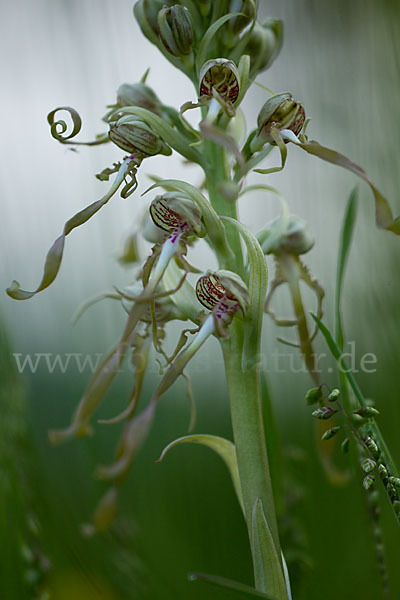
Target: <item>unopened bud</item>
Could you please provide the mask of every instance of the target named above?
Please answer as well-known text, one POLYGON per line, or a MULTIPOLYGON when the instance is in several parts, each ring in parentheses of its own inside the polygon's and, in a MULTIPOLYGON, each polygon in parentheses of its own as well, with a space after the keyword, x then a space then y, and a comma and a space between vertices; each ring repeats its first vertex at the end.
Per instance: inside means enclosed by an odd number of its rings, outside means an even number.
POLYGON ((234 18, 230 19, 227 25, 227 30, 234 34, 238 34, 253 21, 256 15, 256 8, 254 0, 242 0, 238 4, 238 2, 234 0, 231 4, 230 8, 230 12, 237 12, 241 14, 234 18))
POLYGON ((256 73, 261 73, 270 67, 278 55, 282 47, 283 35, 283 23, 279 20, 269 20, 263 24, 257 23, 255 24, 245 48, 244 53, 250 55, 250 67, 251 71, 255 70, 256 73))
POLYGON ((340 396, 340 390, 336 388, 332 390, 328 396, 328 401, 333 402, 334 402, 338 400, 340 396))
POLYGON ((158 29, 160 38, 165 48, 173 55, 178 57, 190 54, 192 50, 194 39, 192 23, 189 10, 185 7, 175 4, 174 6, 162 8, 158 14, 158 29))
POLYGON ((319 419, 324 420, 330 419, 335 414, 339 411, 328 406, 324 406, 312 412, 312 416, 319 419))
POLYGON ((321 400, 324 397, 320 386, 315 388, 311 388, 311 389, 307 391, 305 398, 307 405, 311 405, 315 404, 321 400))
POLYGON ((134 15, 140 26, 144 35, 151 41, 153 41, 148 33, 148 29, 150 29, 152 33, 158 35, 158 14, 162 9, 171 5, 173 3, 169 0, 138 0, 134 6, 134 15))
POLYGON ((369 458, 366 458, 361 461, 361 466, 363 470, 365 473, 369 473, 375 469, 376 468, 376 464, 375 461, 369 458))
POLYGON ((199 79, 200 83, 199 90, 200 97, 204 96, 213 97, 213 88, 223 100, 228 100, 233 104, 236 100, 239 94, 240 86, 240 75, 234 62, 225 58, 217 58, 206 62, 201 69, 199 79))
POLYGON ((363 483, 363 487, 367 490, 368 490, 373 486, 375 482, 375 478, 371 475, 368 475, 364 478, 363 483))
POLYGON ((389 483, 398 488, 400 488, 400 478, 392 476, 388 478, 389 483))
POLYGON ((379 411, 376 409, 370 406, 364 406, 357 410, 356 410, 354 414, 358 414, 360 416, 364 418, 369 418, 374 417, 379 415, 379 411))
POLYGON ((380 463, 378 466, 378 472, 381 478, 383 483, 386 485, 386 484, 388 481, 388 473, 387 469, 384 464, 380 463))
POLYGON ((342 428, 341 426, 336 426, 332 428, 331 428, 324 432, 324 433, 321 438, 323 440, 328 440, 335 436, 342 428))
POLYGON ((301 218, 295 215, 290 215, 283 230, 282 221, 281 216, 275 219, 264 227, 264 228, 258 235, 259 242, 265 254, 275 254, 284 253, 298 255, 308 252, 313 246, 315 241, 305 221, 301 218))
POLYGON ((379 450, 377 444, 376 446, 376 442, 369 436, 363 436, 362 439, 366 446, 370 451, 373 455, 379 454, 379 450))
POLYGON ((121 118, 113 125, 110 127, 109 136, 111 141, 114 142, 117 146, 133 155, 138 154, 145 156, 150 156, 158 154, 170 155, 172 151, 161 139, 158 135, 153 132, 149 126, 138 118, 127 115, 121 118))
POLYGON ((143 82, 139 82, 134 84, 129 84, 125 83, 120 86, 117 91, 117 107, 134 106, 144 108, 156 114, 161 114, 161 103, 153 90, 143 82))

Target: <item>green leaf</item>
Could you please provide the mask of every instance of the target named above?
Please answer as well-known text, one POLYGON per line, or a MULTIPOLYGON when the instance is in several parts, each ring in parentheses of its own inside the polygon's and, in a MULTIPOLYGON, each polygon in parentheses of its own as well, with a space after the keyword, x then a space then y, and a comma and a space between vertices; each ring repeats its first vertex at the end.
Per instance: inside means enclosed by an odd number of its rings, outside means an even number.
POLYGON ((227 589, 237 596, 243 599, 247 599, 260 598, 266 600, 278 600, 274 597, 263 593, 244 584, 240 583, 218 576, 201 573, 192 573, 188 576, 190 581, 198 581, 222 588, 227 589))
POLYGON ((271 595, 283 600, 288 598, 285 580, 280 560, 276 550, 275 544, 263 510, 262 501, 258 498, 255 502, 253 509, 252 520, 252 539, 255 579, 256 587, 267 594, 271 595))
POLYGON ((188 160, 203 165, 203 158, 200 152, 190 144, 194 138, 187 138, 181 133, 172 127, 168 122, 152 112, 144 108, 138 107, 124 107, 117 110, 119 116, 130 114, 138 116, 156 133, 161 137, 163 141, 188 160))
POLYGON ((57 238, 48 252, 45 262, 44 271, 41 282, 37 288, 31 292, 21 289, 19 283, 14 280, 11 285, 6 291, 11 298, 18 300, 25 300, 31 298, 41 291, 49 287, 56 277, 60 269, 64 248, 66 236, 70 234, 72 230, 84 224, 106 204, 116 192, 124 180, 128 170, 129 158, 121 166, 115 179, 111 187, 105 196, 77 213, 65 223, 63 233, 57 238))
POLYGON ((228 21, 233 18, 237 16, 246 16, 241 13, 230 13, 221 17, 212 24, 205 33, 197 51, 196 64, 196 68, 198 76, 199 75, 201 68, 208 58, 208 54, 210 46, 218 29, 228 21))
POLYGON ((160 457, 157 462, 161 462, 166 455, 170 450, 178 445, 186 443, 191 443, 204 445, 213 450, 218 454, 225 463, 230 473, 237 497, 243 512, 244 510, 239 475, 236 453, 234 444, 230 441, 224 438, 218 436, 206 434, 194 434, 182 437, 175 440, 166 446, 163 450, 160 457))
POLYGON ((158 182, 151 186, 145 193, 157 187, 162 187, 167 190, 182 192, 190 197, 197 204, 201 211, 208 235, 217 254, 221 259, 221 268, 228 268, 234 259, 233 253, 229 248, 224 227, 220 218, 210 203, 200 191, 190 184, 179 180, 173 180, 171 179, 158 182))
POLYGON ((366 182, 369 186, 373 194, 375 201, 375 208, 376 224, 378 228, 390 231, 397 235, 400 235, 400 217, 394 218, 389 204, 386 199, 372 183, 363 169, 346 157, 338 152, 323 146, 315 141, 310 141, 306 143, 296 144, 307 152, 335 165, 342 167, 355 174, 366 182))
POLYGON ((237 228, 243 239, 247 248, 250 269, 249 286, 250 301, 249 308, 246 315, 246 322, 243 355, 243 369, 255 366, 259 359, 259 355, 264 305, 267 290, 268 274, 266 260, 260 244, 254 234, 238 221, 229 217, 220 217, 225 221, 230 223, 237 228))
POLYGON ((340 305, 341 305, 341 299, 344 275, 353 235, 357 211, 357 190, 355 187, 351 193, 347 205, 346 212, 341 233, 336 285, 336 335, 339 347, 343 349, 344 337, 340 305))

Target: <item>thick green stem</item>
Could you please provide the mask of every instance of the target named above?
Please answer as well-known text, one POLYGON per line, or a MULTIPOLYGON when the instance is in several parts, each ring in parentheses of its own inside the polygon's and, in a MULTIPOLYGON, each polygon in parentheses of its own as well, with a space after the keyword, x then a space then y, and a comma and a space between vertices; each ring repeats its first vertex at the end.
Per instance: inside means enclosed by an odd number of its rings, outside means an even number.
MULTIPOLYGON (((222 182, 229 182, 231 179, 227 162, 227 154, 225 149, 211 141, 205 139, 205 151, 207 158, 206 176, 207 182, 207 187, 210 201, 216 211, 219 215, 231 217, 237 220, 237 209, 235 200, 229 200, 223 196, 219 187, 222 182)), ((235 262, 229 267, 240 275, 244 276, 244 269, 242 249, 240 236, 237 230, 230 225, 226 225, 226 229, 228 242, 235 256, 235 262)))
MULTIPOLYGON (((250 539, 252 543, 253 510, 257 499, 261 499, 265 514, 274 542, 279 560, 281 560, 281 554, 270 473, 264 431, 260 385, 260 379, 257 366, 243 370, 242 365, 243 337, 242 323, 234 321, 231 326, 229 339, 222 342, 228 388, 230 399, 232 423, 246 520, 250 539)), ((252 547, 256 583, 260 577, 257 572, 257 561, 252 547)))

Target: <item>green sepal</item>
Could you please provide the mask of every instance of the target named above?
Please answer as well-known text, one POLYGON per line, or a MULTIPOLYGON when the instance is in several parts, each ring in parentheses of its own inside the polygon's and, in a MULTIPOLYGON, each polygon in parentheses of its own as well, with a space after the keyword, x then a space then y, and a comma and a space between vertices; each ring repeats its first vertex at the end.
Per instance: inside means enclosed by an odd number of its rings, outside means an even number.
POLYGON ((389 204, 386 199, 373 184, 363 169, 345 156, 336 151, 321 145, 317 142, 313 140, 296 144, 307 152, 325 161, 341 167, 353 173, 365 181, 372 191, 375 201, 375 212, 376 224, 378 228, 393 232, 396 235, 400 235, 400 217, 394 218, 389 204))
POLYGON ((163 450, 157 462, 161 462, 169 451, 178 445, 185 443, 191 443, 204 445, 216 452, 225 463, 230 473, 237 497, 242 510, 244 512, 243 500, 241 491, 239 474, 235 447, 232 442, 224 438, 218 436, 206 434, 194 434, 182 437, 175 440, 166 446, 163 450))
POLYGON ((257 498, 254 504, 252 516, 252 528, 251 541, 253 553, 255 580, 256 588, 269 595, 271 595, 283 600, 288 598, 287 590, 281 562, 276 549, 272 534, 265 516, 261 499, 257 498))

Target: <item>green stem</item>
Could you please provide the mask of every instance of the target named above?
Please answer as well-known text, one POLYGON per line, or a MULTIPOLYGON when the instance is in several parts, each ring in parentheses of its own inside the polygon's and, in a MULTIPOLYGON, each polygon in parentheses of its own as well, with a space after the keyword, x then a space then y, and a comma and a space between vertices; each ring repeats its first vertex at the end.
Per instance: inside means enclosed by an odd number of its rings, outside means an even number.
MULTIPOLYGON (((219 184, 225 181, 231 181, 226 150, 222 147, 209 140, 204 140, 204 147, 205 153, 207 160, 207 164, 205 171, 207 182, 207 186, 210 202, 218 214, 222 216, 226 216, 237 219, 237 210, 236 201, 232 201, 225 198, 221 193, 219 188, 219 184)), ((240 235, 236 229, 230 225, 226 225, 226 229, 228 242, 235 256, 235 262, 229 267, 243 277, 245 269, 244 270, 243 256, 240 235)))
MULTIPOLYGON (((260 387, 260 379, 257 366, 243 370, 242 365, 243 335, 242 323, 234 321, 231 326, 230 337, 222 343, 228 388, 230 399, 232 423, 242 492, 246 519, 250 540, 252 540, 252 521, 253 509, 257 499, 261 500, 269 527, 273 538, 277 553, 280 559, 281 553, 270 474, 263 421, 260 387)), ((259 578, 253 547, 252 549, 256 584, 259 578)))

